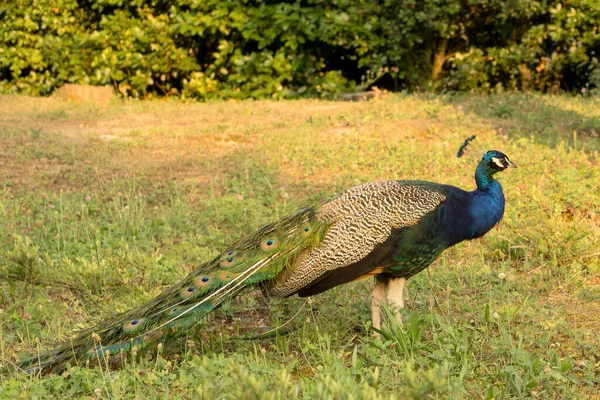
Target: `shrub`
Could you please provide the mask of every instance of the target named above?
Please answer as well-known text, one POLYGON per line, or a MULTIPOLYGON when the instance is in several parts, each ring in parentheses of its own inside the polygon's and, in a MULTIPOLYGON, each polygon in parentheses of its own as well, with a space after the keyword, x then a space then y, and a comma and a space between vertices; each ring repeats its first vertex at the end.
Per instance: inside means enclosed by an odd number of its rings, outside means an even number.
POLYGON ((596 52, 600 51, 599 10, 596 0, 487 0, 379 0, 301 0, 294 2, 247 0, 128 0, 25 0, 0 4, 0 87, 1 92, 46 95, 65 82, 111 85, 135 97, 178 95, 200 99, 221 98, 243 98, 330 97, 342 92, 363 89, 374 83, 389 88, 483 91, 494 90, 598 90, 600 69, 596 52))

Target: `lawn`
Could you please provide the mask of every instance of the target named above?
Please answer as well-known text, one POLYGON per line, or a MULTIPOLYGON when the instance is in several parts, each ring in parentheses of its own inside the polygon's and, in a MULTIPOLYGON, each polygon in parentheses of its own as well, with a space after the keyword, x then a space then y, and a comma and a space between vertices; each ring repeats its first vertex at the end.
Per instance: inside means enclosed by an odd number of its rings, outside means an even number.
POLYGON ((0 366, 10 368, 15 361, 69 339, 76 332, 152 298, 233 242, 264 224, 356 184, 380 179, 424 179, 472 189, 476 158, 455 158, 458 147, 468 135, 477 134, 474 148, 503 150, 518 166, 499 175, 508 202, 502 224, 479 240, 460 244, 444 253, 429 269, 409 280, 402 325, 388 314, 382 339, 374 338, 370 329, 370 280, 349 284, 309 299, 264 300, 258 292, 248 292, 214 314, 177 342, 125 361, 121 368, 73 366, 64 373, 40 379, 17 373, 0 374, 0 398, 95 398, 307 399, 446 398, 591 398, 600 390, 600 98, 506 94, 488 96, 392 95, 366 102, 276 101, 189 103, 174 101, 125 101, 102 107, 62 102, 58 99, 0 96, 0 366), (257 338, 262 332, 284 324, 280 334, 257 338))

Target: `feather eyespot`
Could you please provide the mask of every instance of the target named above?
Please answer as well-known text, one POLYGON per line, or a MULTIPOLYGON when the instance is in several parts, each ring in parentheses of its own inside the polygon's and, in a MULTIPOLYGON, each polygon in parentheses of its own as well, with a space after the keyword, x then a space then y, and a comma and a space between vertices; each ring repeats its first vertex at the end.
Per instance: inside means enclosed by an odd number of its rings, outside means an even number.
POLYGON ((311 227, 308 224, 301 229, 301 235, 306 237, 310 235, 312 231, 311 227))
POLYGON ((193 297, 191 296, 195 295, 196 290, 196 286, 192 285, 182 289, 180 292, 181 297, 186 298, 193 297))
POLYGON ((197 278, 196 279, 194 282, 194 283, 197 288, 204 287, 205 287, 211 284, 212 280, 210 276, 205 275, 197 278))
POLYGON ((237 261, 235 256, 231 255, 229 256, 228 256, 223 260, 220 262, 221 266, 225 267, 229 267, 233 266, 236 262, 237 261))
POLYGON ((246 257, 245 253, 241 252, 229 251, 229 252, 225 253, 224 257, 221 259, 220 264, 223 267, 228 268, 239 263, 240 262, 246 259, 246 257))
POLYGON ((217 274, 217 278, 223 281, 228 281, 236 277, 238 274, 233 273, 228 271, 222 271, 217 274))
POLYGON ((102 349, 102 346, 98 344, 91 348, 87 350, 87 353, 91 355, 93 355, 102 349))
POLYGON ((279 240, 276 238, 270 238, 261 242, 261 248, 265 251, 271 251, 275 249, 279 246, 279 240))
POLYGON ((189 308, 190 307, 182 306, 177 306, 173 307, 169 310, 168 315, 171 316, 179 315, 180 314, 189 308))
POLYGON ((142 328, 144 324, 145 320, 145 319, 141 318, 139 319, 134 319, 129 321, 124 324, 123 325, 123 330, 126 332, 134 332, 142 328))

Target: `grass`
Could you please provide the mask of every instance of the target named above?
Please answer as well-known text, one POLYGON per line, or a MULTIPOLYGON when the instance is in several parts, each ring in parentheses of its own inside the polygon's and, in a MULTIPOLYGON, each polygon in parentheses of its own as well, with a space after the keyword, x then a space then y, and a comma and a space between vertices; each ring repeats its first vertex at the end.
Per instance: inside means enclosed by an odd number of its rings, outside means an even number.
POLYGON ((264 300, 254 292, 242 296, 175 345, 125 362, 122 369, 72 367, 62 375, 40 379, 21 374, 0 375, 0 398, 337 398, 592 398, 600 391, 600 367, 600 100, 596 98, 507 94, 490 96, 393 96, 369 102, 353 103, 316 101, 187 103, 164 101, 115 103, 106 108, 36 98, 1 96, 0 105, 0 363, 7 368, 18 359, 52 347, 78 331, 155 296, 237 238, 300 207, 359 183, 380 179, 426 179, 472 189, 475 159, 455 159, 457 147, 467 135, 478 134, 474 147, 501 150, 520 166, 499 176, 508 200, 503 222, 481 240, 460 244, 446 252, 427 270, 409 281, 403 325, 388 315, 381 340, 370 335, 370 281, 341 286, 311 299, 264 300), (291 319, 289 335, 250 340, 247 338, 291 319))

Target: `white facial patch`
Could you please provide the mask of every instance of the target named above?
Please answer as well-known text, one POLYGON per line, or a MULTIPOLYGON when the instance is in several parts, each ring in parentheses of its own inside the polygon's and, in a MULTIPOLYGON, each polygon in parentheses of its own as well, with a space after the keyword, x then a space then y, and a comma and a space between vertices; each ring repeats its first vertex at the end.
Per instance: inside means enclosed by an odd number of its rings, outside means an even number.
POLYGON ((502 163, 501 159, 494 157, 492 157, 491 160, 500 168, 505 168, 506 166, 502 163))

